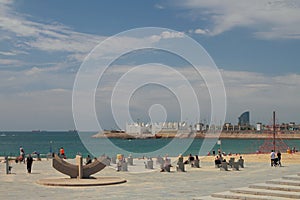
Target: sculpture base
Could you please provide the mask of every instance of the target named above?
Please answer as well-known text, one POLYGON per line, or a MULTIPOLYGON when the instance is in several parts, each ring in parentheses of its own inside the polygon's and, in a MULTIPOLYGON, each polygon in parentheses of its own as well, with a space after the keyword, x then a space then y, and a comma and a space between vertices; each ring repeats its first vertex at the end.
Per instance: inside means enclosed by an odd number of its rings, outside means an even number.
POLYGON ((77 187, 96 186, 103 186, 108 185, 119 184, 127 182, 126 180, 118 177, 93 177, 84 179, 69 178, 65 178, 47 179, 42 179, 37 181, 38 184, 49 186, 64 186, 77 187))

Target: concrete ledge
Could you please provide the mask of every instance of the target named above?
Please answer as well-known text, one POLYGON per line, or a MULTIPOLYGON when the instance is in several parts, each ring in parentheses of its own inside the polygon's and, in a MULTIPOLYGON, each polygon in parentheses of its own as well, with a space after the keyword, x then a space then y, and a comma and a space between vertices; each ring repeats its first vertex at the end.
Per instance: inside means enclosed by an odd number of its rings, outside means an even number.
POLYGON ((266 181, 267 184, 272 184, 287 185, 296 186, 300 186, 300 182, 298 181, 291 180, 285 179, 287 180, 283 179, 273 179, 275 180, 266 181))
POLYGON ((295 192, 300 192, 300 187, 298 186, 285 185, 275 184, 260 183, 258 184, 254 184, 249 186, 249 188, 263 189, 272 190, 288 191, 295 192))
POLYGON ((282 177, 284 179, 291 180, 300 181, 300 176, 296 175, 290 175, 282 177))
MULTIPOLYGON (((271 196, 261 196, 250 194, 241 194, 235 193, 228 191, 225 192, 212 194, 211 196, 212 198, 225 199, 235 199, 252 200, 290 200, 290 198, 277 197, 271 196)), ((205 199, 209 200, 209 198, 203 198, 203 200, 205 199)))
POLYGON ((117 177, 99 177, 95 178, 82 179, 72 178, 66 178, 46 179, 42 179, 37 181, 38 184, 49 186, 64 186, 77 187, 96 186, 101 186, 110 185, 119 184, 127 182, 125 179, 117 177))
POLYGON ((281 197, 297 199, 300 199, 300 193, 298 192, 292 192, 280 191, 274 190, 258 189, 243 187, 245 188, 241 188, 235 189, 230 190, 230 192, 242 194, 256 195, 263 196, 281 197))

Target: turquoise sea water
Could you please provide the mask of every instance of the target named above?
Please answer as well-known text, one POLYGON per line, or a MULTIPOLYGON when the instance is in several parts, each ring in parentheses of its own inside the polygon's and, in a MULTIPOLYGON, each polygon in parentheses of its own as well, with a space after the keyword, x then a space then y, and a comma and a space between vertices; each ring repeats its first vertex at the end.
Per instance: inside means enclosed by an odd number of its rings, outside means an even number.
MULTIPOLYGON (((90 154, 93 156, 98 156, 105 154, 109 156, 113 156, 119 153, 126 154, 132 154, 136 157, 145 156, 154 156, 168 154, 171 156, 176 156, 180 153, 186 155, 190 153, 194 155, 199 153, 200 148, 203 143, 203 139, 145 139, 139 140, 109 139, 92 138, 93 133, 62 132, 0 132, 0 155, 4 155, 15 156, 19 155, 19 147, 22 145, 26 153, 30 153, 37 151, 42 154, 46 154, 51 151, 57 153, 60 147, 64 147, 67 157, 72 158, 78 153, 80 153, 84 156, 90 154), (181 150, 184 145, 186 151, 183 153, 181 150)), ((254 153, 264 141, 259 139, 223 139, 221 142, 221 146, 216 144, 216 140, 207 140, 206 143, 210 143, 216 151, 221 147, 222 151, 236 153, 254 153)), ((286 144, 291 147, 295 147, 299 150, 300 144, 300 140, 285 140, 286 144)))

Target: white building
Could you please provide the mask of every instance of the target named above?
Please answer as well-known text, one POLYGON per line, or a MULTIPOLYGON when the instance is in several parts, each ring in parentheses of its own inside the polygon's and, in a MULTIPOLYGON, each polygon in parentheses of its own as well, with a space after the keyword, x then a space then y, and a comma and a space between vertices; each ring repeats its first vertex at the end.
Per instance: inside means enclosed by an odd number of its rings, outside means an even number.
POLYGON ((127 123, 126 126, 126 133, 134 135, 150 134, 154 135, 159 132, 161 131, 165 132, 172 131, 188 131, 189 129, 189 127, 187 123, 185 122, 161 122, 157 123, 146 124, 142 123, 130 123, 132 124, 127 123))

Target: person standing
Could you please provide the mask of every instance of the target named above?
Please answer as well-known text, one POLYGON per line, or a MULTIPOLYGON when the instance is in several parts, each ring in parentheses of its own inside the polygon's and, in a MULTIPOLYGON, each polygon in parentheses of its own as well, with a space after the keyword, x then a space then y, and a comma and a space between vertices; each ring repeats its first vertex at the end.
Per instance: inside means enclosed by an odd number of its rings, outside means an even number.
POLYGON ((271 150, 271 155, 270 153, 271 161, 271 168, 274 164, 275 167, 275 155, 276 157, 274 150, 271 150))
POLYGON ((27 169, 28 173, 31 173, 32 165, 33 161, 33 157, 32 159, 31 154, 28 154, 28 156, 26 160, 27 165, 27 169))
POLYGON ((278 163, 280 167, 282 166, 281 163, 281 152, 279 150, 277 153, 278 163))
POLYGON ((25 152, 22 146, 20 146, 20 159, 19 160, 21 164, 22 160, 25 164, 25 152))
POLYGON ((60 157, 66 159, 65 152, 63 147, 61 147, 59 153, 60 151, 60 157))

